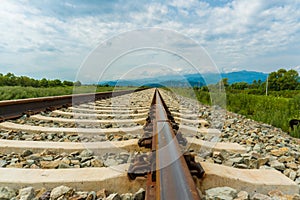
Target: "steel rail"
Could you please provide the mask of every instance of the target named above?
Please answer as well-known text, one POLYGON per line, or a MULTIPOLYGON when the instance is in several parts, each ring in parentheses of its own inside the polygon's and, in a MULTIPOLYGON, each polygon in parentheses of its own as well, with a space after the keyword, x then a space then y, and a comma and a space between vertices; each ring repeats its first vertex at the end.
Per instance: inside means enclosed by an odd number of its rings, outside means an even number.
POLYGON ((155 135, 156 147, 156 183, 157 181, 156 190, 156 199, 167 200, 171 199, 174 200, 200 200, 200 198, 195 184, 185 160, 180 149, 178 142, 171 125, 167 114, 166 108, 160 93, 156 89, 156 105, 155 103, 156 111, 156 120, 155 124, 156 131, 155 135))
POLYGON ((117 91, 107 92, 94 93, 82 94, 78 94, 58 96, 45 97, 37 98, 33 98, 14 100, 10 100, 0 101, 0 122, 8 119, 12 119, 20 117, 25 114, 34 114, 42 111, 49 110, 53 110, 62 107, 66 107, 79 104, 107 98, 128 94, 147 89, 145 88, 138 88, 140 89, 132 90, 117 91))

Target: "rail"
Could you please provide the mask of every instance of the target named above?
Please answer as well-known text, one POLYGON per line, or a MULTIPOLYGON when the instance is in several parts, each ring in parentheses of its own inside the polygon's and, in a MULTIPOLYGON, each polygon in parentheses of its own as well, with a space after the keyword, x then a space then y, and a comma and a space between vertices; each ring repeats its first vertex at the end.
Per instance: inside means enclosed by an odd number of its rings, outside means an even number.
POLYGON ((152 152, 149 156, 142 155, 134 159, 128 171, 128 175, 130 179, 134 179, 138 176, 147 176, 146 200, 166 200, 170 199, 175 200, 200 200, 199 194, 192 176, 192 174, 200 178, 204 175, 204 171, 200 165, 194 162, 194 158, 189 155, 181 151, 179 143, 182 143, 182 138, 178 132, 176 135, 173 129, 174 126, 171 120, 172 118, 158 90, 156 90, 153 99, 148 120, 148 123, 145 128, 145 136, 139 141, 139 145, 147 148, 151 148, 152 152))
POLYGON ((140 89, 132 90, 117 91, 107 92, 94 93, 82 94, 67 95, 59 96, 45 97, 37 98, 33 98, 14 100, 10 100, 0 101, 0 121, 4 121, 4 120, 16 118, 20 117, 25 114, 34 114, 42 111, 49 110, 53 110, 62 107, 67 107, 73 105, 77 105, 82 103, 89 102, 105 98, 110 98, 114 96, 118 96, 127 94, 143 90, 146 88, 138 88, 140 89))

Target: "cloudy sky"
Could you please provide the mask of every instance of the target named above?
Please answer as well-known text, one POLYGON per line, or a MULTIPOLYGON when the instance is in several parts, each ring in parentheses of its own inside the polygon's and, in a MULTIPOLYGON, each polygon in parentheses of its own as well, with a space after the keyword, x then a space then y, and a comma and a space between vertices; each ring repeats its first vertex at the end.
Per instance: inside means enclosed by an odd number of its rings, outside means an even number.
MULTIPOLYGON (((205 49, 220 71, 252 70, 265 72, 269 72, 282 68, 289 68, 299 69, 300 63, 300 1, 296 0, 196 0, 155 1, 141 0, 132 1, 114 0, 28 0, 1 0, 0 13, 0 73, 12 72, 18 75, 25 75, 37 78, 45 77, 50 79, 57 78, 75 80, 80 67, 88 57, 99 45, 113 37, 128 31, 150 27, 162 28, 176 32, 190 38, 205 49)), ((172 70, 185 72, 180 66, 176 66, 175 62, 167 66, 172 70)), ((141 65, 145 68, 142 62, 128 64, 134 66, 141 65)), ((149 56, 153 56, 153 52, 149 52, 149 56)), ((134 37, 130 42, 135 42, 134 37)), ((156 63, 157 67, 161 63, 156 63)))

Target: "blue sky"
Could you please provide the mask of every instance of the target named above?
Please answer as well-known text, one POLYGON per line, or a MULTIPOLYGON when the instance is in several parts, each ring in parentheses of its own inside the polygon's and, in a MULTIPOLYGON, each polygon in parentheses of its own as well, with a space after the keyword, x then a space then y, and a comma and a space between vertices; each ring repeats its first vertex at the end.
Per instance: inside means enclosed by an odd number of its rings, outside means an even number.
MULTIPOLYGON (((100 0, 79 1, 79 0, 2 0, 0 10, 0 73, 12 72, 18 75, 26 75, 37 78, 45 77, 50 79, 57 78, 75 80, 80 67, 91 52, 105 40, 124 32, 147 27, 154 27, 173 30, 190 38, 205 48, 217 66, 221 71, 253 70, 265 72, 271 72, 283 67, 300 70, 300 0, 232 0, 201 0, 148 1, 144 0, 129 1, 115 0, 108 1, 100 0)), ((182 74, 188 71, 174 67, 175 71, 182 70, 182 74)))

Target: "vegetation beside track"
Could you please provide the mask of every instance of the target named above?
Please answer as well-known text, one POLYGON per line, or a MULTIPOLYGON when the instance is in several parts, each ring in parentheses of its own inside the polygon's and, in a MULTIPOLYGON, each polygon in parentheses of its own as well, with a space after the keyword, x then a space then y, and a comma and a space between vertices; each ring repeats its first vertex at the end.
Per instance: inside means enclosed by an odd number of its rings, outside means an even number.
POLYGON ((64 95, 75 94, 84 93, 103 92, 119 90, 124 90, 135 89, 135 87, 123 87, 101 86, 76 86, 78 87, 68 86, 51 87, 45 88, 27 87, 17 86, 4 86, 0 87, 0 100, 8 100, 17 99, 34 98, 38 97, 55 96, 64 95))
POLYGON ((265 123, 270 124, 283 130, 290 133, 294 137, 300 138, 300 125, 293 130, 290 130, 289 125, 289 121, 292 119, 300 119, 300 87, 299 76, 297 72, 293 70, 288 70, 281 69, 276 72, 273 72, 269 74, 268 92, 266 97, 266 89, 267 83, 259 80, 250 84, 243 82, 229 84, 229 80, 225 77, 222 81, 222 84, 218 83, 215 85, 191 88, 168 88, 171 90, 183 96, 195 99, 206 105, 212 105, 212 99, 214 100, 214 104, 220 105, 228 110, 245 116, 248 118, 265 123), (218 86, 224 85, 224 94, 218 94, 214 91, 219 91, 218 86))

